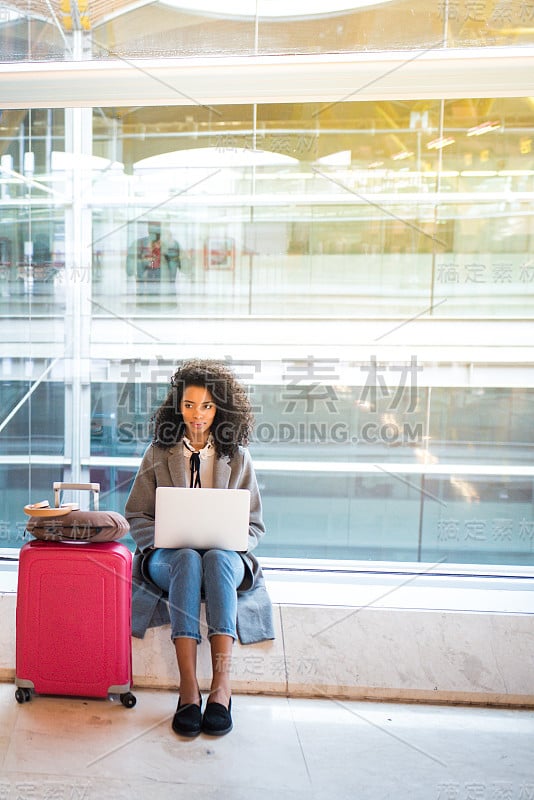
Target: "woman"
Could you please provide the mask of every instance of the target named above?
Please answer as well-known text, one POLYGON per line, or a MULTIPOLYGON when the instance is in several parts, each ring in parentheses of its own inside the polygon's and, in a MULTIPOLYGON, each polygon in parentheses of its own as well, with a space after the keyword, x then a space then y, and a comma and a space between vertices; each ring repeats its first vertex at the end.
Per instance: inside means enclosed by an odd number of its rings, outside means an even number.
POLYGON ((247 444, 252 431, 253 418, 249 401, 244 389, 224 364, 208 360, 193 360, 183 364, 173 375, 168 395, 154 416, 154 437, 144 456, 126 505, 126 514, 137 549, 134 558, 133 634, 142 637, 147 627, 170 623, 180 677, 180 693, 172 727, 177 734, 192 737, 202 732, 212 735, 224 735, 232 729, 230 672, 232 646, 237 637, 245 644, 274 638, 271 606, 258 562, 251 552, 265 532, 259 491, 247 444), (155 490, 159 486, 177 486, 249 489, 251 497, 248 548, 246 554, 222 550, 154 549, 155 490), (201 639, 199 624, 201 597, 205 598, 212 665, 212 681, 204 715, 196 673, 197 647, 201 639))

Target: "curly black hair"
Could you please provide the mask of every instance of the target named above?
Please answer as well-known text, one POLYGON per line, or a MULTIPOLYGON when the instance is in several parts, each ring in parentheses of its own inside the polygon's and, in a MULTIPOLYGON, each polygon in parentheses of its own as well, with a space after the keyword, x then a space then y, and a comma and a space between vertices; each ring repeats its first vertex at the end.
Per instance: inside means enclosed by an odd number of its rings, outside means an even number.
POLYGON ((192 359, 182 363, 171 378, 171 388, 165 399, 153 416, 154 429, 153 444, 162 448, 170 448, 184 437, 185 427, 181 410, 181 404, 184 392, 187 387, 194 386, 205 388, 210 392, 216 407, 216 411, 211 430, 217 455, 232 457, 236 452, 239 445, 247 446, 253 430, 254 419, 250 402, 245 389, 238 381, 235 375, 226 364, 213 360, 192 359))

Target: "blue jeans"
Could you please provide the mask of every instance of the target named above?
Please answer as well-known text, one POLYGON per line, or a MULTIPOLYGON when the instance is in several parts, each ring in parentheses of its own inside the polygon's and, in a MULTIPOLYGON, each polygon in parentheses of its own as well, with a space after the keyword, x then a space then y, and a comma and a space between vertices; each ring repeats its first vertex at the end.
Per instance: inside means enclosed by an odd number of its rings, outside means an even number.
POLYGON ((148 561, 148 572, 152 581, 168 594, 171 625, 171 638, 187 637, 201 641, 200 626, 200 610, 202 595, 206 603, 206 618, 208 626, 208 638, 215 634, 226 634, 236 639, 237 589, 244 577, 245 567, 242 559, 237 552, 216 549, 198 550, 184 549, 156 549, 151 555, 148 561))

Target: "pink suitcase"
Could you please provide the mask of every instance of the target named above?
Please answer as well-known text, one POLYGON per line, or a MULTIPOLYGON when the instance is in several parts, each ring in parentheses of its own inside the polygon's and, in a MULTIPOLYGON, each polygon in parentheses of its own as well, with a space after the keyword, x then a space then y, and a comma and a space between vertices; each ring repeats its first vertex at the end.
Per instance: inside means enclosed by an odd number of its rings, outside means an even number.
POLYGON ((67 543, 35 540, 27 543, 20 549, 16 621, 16 699, 20 704, 30 700, 33 693, 93 697, 119 696, 124 706, 133 707, 137 700, 130 691, 132 679, 131 652, 131 552, 118 542, 100 543, 67 543))

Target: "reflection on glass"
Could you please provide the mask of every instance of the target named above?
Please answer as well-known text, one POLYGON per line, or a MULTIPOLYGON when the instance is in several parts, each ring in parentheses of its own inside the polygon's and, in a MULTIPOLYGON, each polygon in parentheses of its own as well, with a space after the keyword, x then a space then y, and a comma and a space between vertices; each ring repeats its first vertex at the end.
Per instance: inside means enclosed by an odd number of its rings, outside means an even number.
POLYGON ((263 500, 265 520, 269 535, 262 540, 260 554, 266 556, 369 560, 417 561, 418 535, 418 523, 420 508, 419 480, 415 480, 411 486, 390 476, 363 475, 349 476, 318 472, 311 475, 295 475, 288 472, 270 473, 259 471, 259 481, 263 500), (392 517, 397 521, 393 530, 391 524, 392 517))
POLYGON ((521 465, 531 465, 534 447, 534 428, 528 422, 534 407, 534 391, 530 389, 480 387, 449 389, 435 387, 431 391, 429 443, 429 450, 439 463, 479 463, 521 465))
POLYGON ((421 555, 423 561, 433 562, 442 559, 450 562, 492 564, 515 564, 534 565, 534 522, 532 518, 533 479, 504 477, 500 478, 488 478, 477 476, 461 479, 453 475, 449 478, 437 479, 426 478, 425 488, 442 502, 425 502, 421 555))
POLYGON ((31 382, 22 378, 21 364, 13 358, 9 367, 4 359, 4 366, 12 369, 12 380, 6 380, 5 373, 0 381, 0 407, 2 411, 0 437, 0 453, 14 455, 27 453, 29 440, 34 452, 39 454, 62 455, 64 451, 65 430, 64 425, 64 384, 45 380, 30 394, 31 382))
POLYGON ((64 155, 64 112, 60 110, 36 110, 28 111, 6 110, 1 113, 0 205, 0 315, 46 313, 63 310, 65 302, 65 230, 64 207, 69 201, 66 185, 65 168, 58 165, 64 155))
POLYGON ((134 109, 122 112, 120 126, 112 125, 105 109, 95 116, 95 146, 102 155, 123 151, 125 163, 107 160, 107 167, 95 169, 93 189, 94 295, 115 313, 145 313, 150 306, 173 316, 214 314, 351 317, 408 315, 517 317, 525 314, 525 296, 533 293, 534 269, 530 257, 532 231, 532 103, 529 98, 382 102, 259 106, 254 114, 249 106, 226 106, 219 116, 208 109, 134 109), (117 288, 113 298, 106 295, 111 280, 117 288), (153 257, 154 242, 162 253, 153 257))

